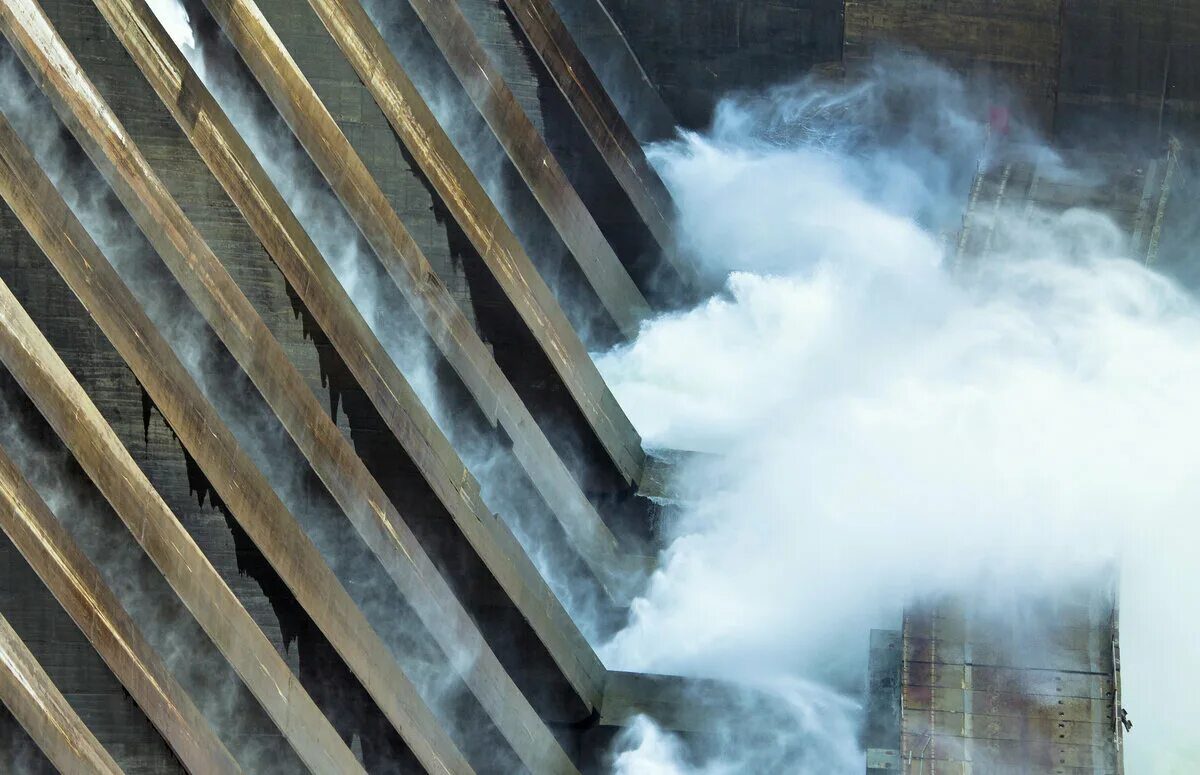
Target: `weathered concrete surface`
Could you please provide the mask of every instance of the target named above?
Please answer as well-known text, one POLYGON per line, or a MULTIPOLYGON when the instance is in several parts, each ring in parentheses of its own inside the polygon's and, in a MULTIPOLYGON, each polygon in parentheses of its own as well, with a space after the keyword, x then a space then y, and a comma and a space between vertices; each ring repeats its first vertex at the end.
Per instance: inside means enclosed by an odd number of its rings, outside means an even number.
POLYGON ((671 197, 656 171, 651 167, 641 146, 554 7, 550 0, 506 0, 507 8, 520 25, 535 52, 604 160, 609 170, 656 241, 661 254, 678 276, 678 283, 685 291, 695 285, 697 274, 695 268, 677 252, 673 226, 675 211, 671 197))
MULTIPOLYGON (((539 345, 617 468, 630 480, 638 479, 643 458, 639 436, 593 364, 580 338, 518 240, 433 115, 359 3, 314 0, 310 4, 322 20, 444 202, 539 345)), ((594 245, 574 251, 597 293, 627 336, 633 335, 650 310, 614 254, 598 252, 594 245)), ((566 243, 573 244, 584 225, 578 221, 591 218, 564 178, 555 181, 548 173, 558 166, 547 150, 533 166, 531 185, 547 203, 547 211, 572 202, 576 205, 573 222, 559 232, 566 243)), ((506 111, 498 72, 486 77, 493 95, 480 104, 489 114, 493 104, 506 118, 496 132, 512 147, 536 149, 541 139, 510 96, 506 111)), ((523 150, 513 160, 529 158, 523 150)))
MULTIPOLYGON (((346 677, 329 663, 331 651, 310 628, 284 586, 271 580, 267 565, 237 528, 138 383, 15 219, 5 211, 3 256, 0 270, 88 391, 125 446, 287 664, 297 673, 346 735, 353 733, 358 715, 347 713, 343 698, 354 690, 338 688, 346 677)), ((311 343, 282 277, 140 75, 91 2, 50 2, 42 4, 56 27, 190 218, 219 250, 223 260, 281 340, 313 390, 328 398, 319 350, 311 343)), ((301 765, 261 710, 249 708, 257 717, 246 716, 236 734, 285 770, 301 765)), ((115 712, 117 705, 96 703, 95 710, 105 725, 122 726, 134 737, 139 727, 115 712)), ((129 743, 128 751, 151 751, 145 743, 129 743)), ((227 686, 235 673, 214 671, 227 686)), ((76 166, 88 167, 86 159, 77 151, 76 166)), ((49 135, 59 131, 52 120, 45 129, 49 135)), ((90 726, 104 731, 86 714, 90 726)), ((205 660, 188 670, 204 669, 205 660)))
POLYGON ((1095 139, 1098 133, 1114 132, 1116 141, 1160 142, 1172 130, 1194 130, 1200 122, 1200 6, 1194 3, 1167 0, 1062 0, 1062 58, 1055 129, 1066 139, 1095 139))
MULTIPOLYGON (((142 1, 101 0, 100 6, 161 97, 317 319, 383 415, 397 418, 394 428, 447 507, 499 580, 529 619, 586 702, 595 703, 594 678, 579 678, 579 671, 603 671, 566 616, 542 627, 549 612, 562 610, 512 537, 496 536, 504 528, 478 501, 478 488, 467 485, 470 476, 419 403, 249 149, 142 1), (421 428, 411 440, 409 422, 421 428)), ((464 679, 518 754, 534 771, 559 771, 571 766, 547 729, 516 687, 405 522, 348 443, 329 422, 302 384, 273 394, 269 384, 264 391, 283 417, 307 417, 294 432, 303 451, 413 609, 448 655, 464 650, 473 655, 473 665, 463 670, 464 679), (325 433, 305 442, 309 429, 329 425, 325 433)), ((263 374, 243 344, 230 343, 253 375, 286 385, 290 362, 275 363, 263 374)), ((240 314, 224 310, 237 328, 255 330, 244 308, 240 314)), ((252 338, 262 347, 270 334, 262 331, 252 338)), ((212 323, 222 331, 221 315, 212 323)), ((222 335, 236 338, 236 329, 222 335)))
POLYGON ((847 0, 845 7, 845 58, 848 70, 869 60, 873 53, 888 45, 922 51, 963 71, 980 77, 984 87, 995 87, 993 100, 1007 106, 1012 102, 1004 93, 1010 83, 1043 126, 1051 126, 1055 109, 1060 58, 1061 0, 1016 0, 1004 3, 1003 10, 987 0, 955 0, 932 9, 928 4, 896 0, 847 0))
MULTIPOLYGON (((455 569, 454 586, 471 604, 472 614, 488 624, 488 638, 503 645, 505 666, 525 665, 514 674, 551 717, 572 722, 586 713, 560 698, 563 681, 520 616, 511 616, 512 605, 484 570, 475 567, 446 529, 455 530, 397 446, 382 420, 375 414, 337 356, 226 196, 166 113, 91 3, 50 3, 55 22, 169 189, 223 260, 316 393, 325 399, 345 434, 351 435, 389 495, 419 517, 421 538, 436 550, 439 567, 455 569)), ((119 358, 115 357, 65 288, 58 294, 51 270, 18 225, 8 217, 4 271, 36 299, 34 315, 48 315, 57 346, 71 359, 72 369, 89 379, 87 384, 126 443, 220 570, 343 735, 359 734, 367 761, 383 759, 398 767, 386 735, 358 698, 359 688, 251 544, 223 512, 200 471, 190 461, 119 358)), ((445 235, 427 204, 422 208, 412 189, 402 197, 430 222, 425 236, 445 235)), ((362 90, 352 75, 340 82, 331 68, 324 68, 330 86, 362 90)), ((393 140, 376 151, 390 161, 403 161, 393 140)), ((354 136, 371 135, 372 126, 391 134, 380 115, 377 125, 359 125, 354 136)), ((336 49, 317 24, 315 29, 336 55, 336 49)), ((374 108, 367 94, 363 106, 374 108)))
POLYGON ((1111 595, 1103 591, 1025 601, 1021 624, 973 613, 971 606, 950 600, 909 610, 904 616, 901 703, 900 758, 905 772, 918 773, 934 767, 939 772, 1091 773, 1105 775, 1121 772, 1116 610, 1111 595))
MULTIPOLYGON (((16 143, 9 143, 9 161, 37 194, 18 198, 10 184, 4 194, 24 223, 135 373, 244 529, 426 767, 468 773, 470 767, 303 530, 217 414, 159 332, 44 176, 40 179, 32 156, 20 161, 16 143), (46 222, 61 222, 63 235, 45 229, 46 222)), ((249 304, 149 166, 35 5, 15 0, 0 13, 4 32, 58 109, 59 113, 143 231, 240 362, 268 367, 266 376, 248 368, 269 400, 276 386, 315 402, 249 304)), ((311 765, 345 770, 353 761, 348 751, 329 742, 313 751, 307 729, 296 729, 291 742, 311 765)), ((275 717, 285 727, 286 716, 275 717)))
MULTIPOLYGON (((14 296, 4 294, 0 357, 119 515, 310 768, 331 773, 359 770, 353 757, 208 562, 136 466, 123 446, 14 296)), ((271 505, 273 496, 253 489, 256 472, 170 350, 31 156, 5 122, 0 122, 0 137, 4 163, 0 186, 4 198, 138 377, 191 452, 214 477, 214 486, 234 503, 252 536, 261 529, 250 521, 271 517, 271 511, 247 508, 247 503, 271 505), (233 468, 242 474, 234 485, 233 468), (214 467, 213 458, 227 469, 214 467)), ((3 32, 30 46, 45 33, 44 20, 7 6, 0 11, 3 32)), ((304 557, 304 543, 294 538, 287 546, 288 526, 278 519, 274 531, 279 547, 293 550, 295 567, 312 571, 313 561, 304 557)), ((57 71, 69 79, 70 66, 57 71)))
POLYGON ((1200 117, 1200 66, 1195 55, 1200 45, 1200 7, 1170 0, 1018 0, 998 6, 985 0, 960 0, 935 6, 898 0, 845 0, 845 56, 848 66, 863 61, 880 46, 891 45, 917 49, 979 79, 981 87, 991 89, 998 103, 1012 102, 1004 93, 1010 88, 1044 130, 1068 142, 1106 140, 1116 143, 1161 141, 1173 129, 1195 128, 1200 117))
MULTIPOLYGON (((455 304, 364 164, 321 102, 294 70, 286 74, 262 71, 288 79, 289 89, 272 89, 271 96, 318 166, 441 352, 470 391, 483 414, 508 435, 519 464, 560 523, 576 551, 606 588, 620 590, 622 580, 637 572, 637 560, 621 553, 618 541, 592 505, 475 330, 455 304)), ((258 49, 261 37, 269 33, 256 7, 242 0, 207 0, 207 4, 244 56, 264 56, 258 49)), ((282 44, 276 40, 270 44, 274 49, 282 44)))
MULTIPOLYGON (((344 432, 350 434, 390 496, 418 516, 422 541, 431 541, 441 568, 454 568, 454 588, 470 602, 473 616, 486 625, 489 640, 503 645, 502 659, 525 690, 537 696, 538 710, 563 723, 586 717, 587 710, 562 698, 563 678, 555 673, 553 664, 486 569, 475 569, 446 530, 456 530, 432 497, 420 494, 426 488, 395 443, 385 442, 390 432, 368 403, 325 338, 288 287, 234 207, 154 97, 139 74, 94 8, 87 4, 63 6, 55 24, 69 33, 71 46, 88 54, 87 67, 161 177, 208 240, 219 249, 222 259, 316 392, 327 399, 344 432)), ((117 400, 133 395, 133 402, 113 422, 129 429, 129 446, 146 457, 142 462, 156 473, 174 461, 178 478, 154 481, 179 498, 172 502, 178 514, 201 514, 207 526, 187 522, 233 586, 343 734, 360 733, 368 759, 380 736, 347 719, 345 695, 354 693, 354 687, 338 688, 345 677, 322 654, 319 634, 303 621, 285 589, 271 574, 252 544, 243 539, 218 507, 203 501, 210 491, 201 472, 190 463, 149 403, 142 400, 136 383, 116 358, 117 381, 109 390, 117 400), (146 417, 148 444, 143 441, 142 415, 146 417), (193 490, 202 494, 200 505, 191 496, 193 490), (299 636, 299 648, 287 648, 299 636)), ((64 333, 68 350, 86 372, 94 371, 92 345, 104 343, 85 323, 84 333, 64 333)), ((33 282, 47 269, 40 257, 18 272, 23 281, 33 282)), ((61 312, 43 303, 36 308, 70 321, 83 314, 76 304, 61 312)), ((28 244, 28 238, 17 228, 9 245, 28 244)), ((395 140, 379 152, 397 156, 395 140)), ((381 116, 378 128, 390 133, 381 116)), ((371 133, 359 126, 354 136, 371 133)), ((326 36, 325 45, 337 52, 326 36)))
MULTIPOLYGON (((0 449, 0 526, 74 621, 191 772, 237 773, 242 771, 191 700, 127 614, 101 576, 6 453, 0 449)), ((111 771, 118 768, 72 710, 66 720, 49 716, 42 731, 42 750, 53 755, 62 744, 43 738, 57 730, 66 734, 66 748, 53 757, 59 769, 111 771), (72 744, 71 737, 79 737, 79 746, 72 744), (71 724, 81 729, 71 732, 71 724)), ((46 704, 47 714, 65 700, 38 666, 37 671, 49 686, 51 696, 46 704)), ((4 635, 19 644, 19 651, 29 653, 6 622, 2 623, 4 635)), ((11 292, 0 284, 0 293, 11 298, 11 292)))
POLYGON ((641 143, 646 144, 672 138, 678 123, 631 47, 628 40, 602 0, 554 0, 554 6, 582 52, 631 130, 641 143))
MULTIPOLYGON (((439 124, 376 26, 357 3, 312 4, 398 133, 497 280, 572 392, 578 392, 571 373, 564 373, 555 347, 544 340, 564 337, 565 316, 560 306, 578 301, 560 289, 556 300, 549 297, 550 289, 536 271, 526 251, 439 124), (544 310, 539 318, 530 316, 539 307, 544 310)), ((539 133, 505 87, 498 72, 489 75, 489 84, 498 95, 479 105, 551 220, 558 226, 559 235, 607 313, 628 338, 650 313, 646 301, 600 232, 544 144, 539 133)), ((568 342, 570 349, 580 344, 568 342)))
MULTIPOLYGON (((701 3, 690 0, 661 0, 652 4, 638 0, 603 0, 654 84, 682 125, 696 130, 707 125, 718 98, 742 89, 758 89, 800 77, 816 64, 842 61, 843 0, 713 0, 701 3)), ((562 5, 583 0, 558 0, 562 5)))
POLYGON ((121 775, 121 769, 77 715, 29 650, 4 618, 0 615, 0 700, 18 720, 60 772, 66 775, 121 775))

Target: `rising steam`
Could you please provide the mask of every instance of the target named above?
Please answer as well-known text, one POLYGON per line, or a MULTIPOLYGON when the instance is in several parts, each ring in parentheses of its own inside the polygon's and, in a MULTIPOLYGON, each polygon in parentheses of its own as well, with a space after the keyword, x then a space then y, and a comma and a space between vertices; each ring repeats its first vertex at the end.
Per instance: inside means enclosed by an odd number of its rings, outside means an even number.
POLYGON ((1200 493, 1192 450, 1200 432, 1200 306, 1189 292, 1130 258, 1126 237, 1106 216, 1091 211, 999 213, 994 253, 971 270, 952 273, 945 258, 986 140, 988 109, 963 82, 923 62, 883 61, 860 85, 827 87, 816 81, 722 104, 709 133, 683 135, 652 154, 682 210, 679 231, 693 259, 726 282, 723 292, 695 309, 657 319, 630 345, 601 357, 602 372, 648 442, 721 454, 684 474, 691 496, 647 594, 635 604, 631 624, 605 648, 609 667, 727 678, 774 690, 795 713, 790 724, 764 723, 735 709, 722 725, 733 732, 698 754, 647 722, 626 734, 614 768, 621 773, 746 772, 858 773, 864 767, 856 738, 870 627, 896 628, 901 608, 922 594, 1050 589, 1089 579, 1115 558, 1121 562, 1124 704, 1139 722, 1126 742, 1129 772, 1179 772, 1200 753, 1200 645, 1194 619, 1200 571, 1192 558, 1200 493))

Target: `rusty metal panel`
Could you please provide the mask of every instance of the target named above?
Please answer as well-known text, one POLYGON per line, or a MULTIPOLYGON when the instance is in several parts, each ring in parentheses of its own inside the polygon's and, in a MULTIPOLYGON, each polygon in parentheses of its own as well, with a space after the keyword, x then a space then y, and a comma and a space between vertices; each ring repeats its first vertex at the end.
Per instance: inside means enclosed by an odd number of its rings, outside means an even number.
MULTIPOLYGON (((112 593, 101 575, 4 451, 0 448, 0 527, 103 659, 190 772, 238 773, 240 768, 112 593)), ((54 708, 53 698, 48 695, 48 711, 54 708)), ((10 295, 9 289, 0 287, 0 295, 10 295)))
POLYGON ((621 598, 630 578, 645 574, 645 559, 621 554, 616 538, 597 513, 480 338, 443 285, 340 128, 293 63, 285 71, 273 70, 267 51, 284 51, 280 41, 251 0, 205 0, 206 5, 252 70, 261 77, 271 76, 264 89, 338 196, 384 266, 422 320, 434 342, 476 400, 487 419, 500 425, 512 441, 512 451, 536 489, 561 523, 569 541, 610 594, 621 598))
POLYGON ((652 234, 666 258, 684 283, 693 284, 696 280, 694 269, 675 250, 671 225, 674 219, 674 206, 667 188, 649 163, 640 145, 614 103, 549 0, 505 0, 505 2, 617 181, 652 234))
MULTIPOLYGON (((597 705, 605 669, 503 522, 493 517, 480 498, 478 486, 401 375, 255 157, 142 0, 96 0, 99 7, 144 74, 327 335, 461 529, 538 635, 589 708, 597 705)), ((474 666, 462 677, 519 754, 536 770, 549 764, 562 750, 504 670, 467 613, 386 495, 340 433, 321 435, 328 448, 306 449, 309 459, 437 642, 450 654, 463 648, 475 655, 474 666)), ((275 399, 282 402, 301 401, 304 395, 294 386, 275 399)), ((330 422, 323 413, 302 412, 314 427, 330 422)))
MULTIPOLYGON (((240 447, 120 279, 11 130, 4 148, 9 163, 3 196, 124 359, 248 535, 423 763, 437 771, 470 772, 469 766, 302 530, 240 447)), ((34 4, 15 0, 5 4, 0 18, 6 35, 59 107, 66 122, 149 234, 161 253, 176 252, 182 261, 208 251, 206 246, 142 158, 34 4)), ((279 687, 288 683, 268 679, 271 688, 263 687, 256 668, 225 652, 248 685, 257 684, 256 695, 309 766, 339 772, 362 770, 332 728, 297 714, 279 687)), ((144 493, 132 507, 144 508, 144 493)), ((261 655, 248 655, 258 664, 261 655)))
MULTIPOLYGON (((629 482, 639 478, 645 460, 640 438, 611 392, 555 298, 504 219, 467 166, 357 0, 309 0, 312 7, 469 239, 557 372, 577 406, 618 469, 629 482)), ((604 272, 610 286, 617 275, 624 283, 620 290, 624 302, 618 314, 612 315, 628 338, 650 311, 626 272, 617 264, 604 272)), ((264 52, 277 69, 288 66, 284 51, 264 46, 264 52)), ((270 83, 266 73, 259 81, 270 83)))
MULTIPOLYGON (((58 770, 65 775, 122 775, 122 770, 82 721, 4 617, 0 614, 0 699, 58 770)), ((236 768, 212 771, 237 772, 236 768)))

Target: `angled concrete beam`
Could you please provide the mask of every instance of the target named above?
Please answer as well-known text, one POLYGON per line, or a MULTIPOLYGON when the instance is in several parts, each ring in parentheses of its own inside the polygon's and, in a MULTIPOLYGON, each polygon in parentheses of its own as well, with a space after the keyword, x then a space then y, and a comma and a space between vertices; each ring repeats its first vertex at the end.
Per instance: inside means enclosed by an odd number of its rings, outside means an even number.
MULTIPOLYGON (((412 86, 369 19, 356 2, 318 0, 313 5, 390 120, 475 245, 547 354, 616 467, 630 482, 638 479, 644 458, 639 438, 523 251, 412 86)), ((305 78, 252 2, 227 3, 219 1, 212 4, 219 21, 226 18, 238 28, 226 31, 235 44, 253 39, 253 47, 239 46, 243 59, 327 176, 342 163, 324 146, 311 147, 305 138, 341 133, 330 115, 312 110, 312 104, 319 104, 305 78)), ((494 363, 483 363, 483 377, 492 384, 472 392, 506 403, 508 390, 486 372, 496 369, 494 363)), ((468 349, 479 349, 478 358, 488 357, 485 351, 469 343, 468 349)), ((463 377, 470 386, 473 378, 463 377)))
MULTIPOLYGON (((612 394, 559 305, 520 244, 442 128, 357 0, 308 0, 322 22, 491 271, 562 380, 585 419, 621 473, 630 481, 638 479, 645 460, 639 435, 612 394)), ((636 334, 640 321, 648 316, 648 306, 620 264, 604 267, 604 281, 611 285, 619 279, 624 305, 622 317, 614 316, 627 338, 636 334)), ((281 48, 275 51, 268 44, 261 50, 274 69, 282 69, 292 62, 281 48)), ((271 81, 265 72, 259 82, 271 81)))
MULTIPOLYGON (((571 654, 558 653, 574 675, 594 673, 585 642, 505 526, 488 513, 461 463, 446 465, 457 457, 359 314, 341 286, 252 153, 143 0, 96 0, 98 6, 156 92, 304 300, 378 404, 384 418, 416 414, 405 424, 397 423, 401 440, 410 441, 415 428, 422 442, 411 444, 419 464, 489 564, 520 568, 512 599, 534 598, 536 605, 525 605, 529 617, 571 627, 575 640, 552 632, 549 639, 571 644, 571 654), (538 606, 557 606, 557 620, 538 610, 538 606), (458 488, 437 487, 457 480, 458 488), (519 554, 524 562, 517 566, 513 554, 519 554)), ((505 671, 471 619, 375 479, 327 415, 240 291, 219 267, 207 265, 183 278, 191 293, 240 300, 219 309, 223 314, 211 322, 287 425, 290 433, 429 631, 449 655, 464 650, 477 656, 463 678, 525 763, 535 771, 566 771, 571 765, 561 747, 505 671)), ((596 679, 584 677, 580 681, 586 703, 596 679)), ((216 300, 204 300, 216 311, 216 300)))
MULTIPOLYGON (((472 772, 470 767, 302 529, 243 450, 119 277, 9 127, 3 150, 8 164, 2 192, 11 207, 138 379, 236 519, 418 758, 430 772, 472 772)), ((101 169, 114 165, 130 178, 115 175, 109 179, 138 214, 141 226, 178 241, 180 254, 191 255, 203 242, 132 144, 121 143, 120 126, 109 113, 93 136, 81 131, 76 135, 101 169), (96 139, 113 141, 112 156, 97 154, 96 139)), ((104 103, 65 49, 53 45, 57 38, 37 7, 25 0, 8 0, 0 5, 0 26, 49 93, 81 109, 66 122, 78 131, 80 118, 91 118, 86 109, 104 103)), ((304 759, 324 767, 329 760, 311 749, 312 742, 297 734, 293 744, 304 759)), ((285 696, 281 715, 273 718, 281 727, 291 727, 285 696)), ((360 770, 347 750, 341 765, 360 770)), ((272 690, 279 694, 281 684, 272 683, 272 690)))
POLYGON ((598 722, 602 726, 626 726, 640 716, 647 716, 664 729, 689 732, 711 729, 711 722, 706 718, 705 710, 712 710, 705 701, 722 689, 722 685, 716 682, 700 682, 675 676, 633 673, 620 671, 610 671, 598 722))
MULTIPOLYGON (((241 773, 240 768, 116 598, 103 577, 5 452, 0 448, 0 527, 69 615, 187 769, 194 773, 241 773)), ((60 769, 81 772, 109 772, 97 762, 83 760, 91 757, 91 737, 85 728, 77 743, 73 741, 69 752, 81 759, 67 767, 55 758, 55 751, 42 747, 60 769)), ((56 711, 56 689, 43 697, 47 713, 56 711)), ((6 640, 5 625, 0 624, 0 642, 6 640)), ((57 730, 71 730, 70 724, 56 724, 57 730)), ((0 294, 11 294, 6 287, 0 294)))
POLYGON ((639 142, 643 144, 670 139, 676 131, 678 123, 633 50, 626 36, 602 0, 573 0, 567 5, 555 4, 560 17, 585 57, 591 61, 604 61, 604 67, 596 72, 639 142))
POLYGON ((647 159, 638 141, 566 27, 550 0, 504 0, 507 5, 614 176, 680 276, 690 282, 694 274, 691 267, 682 264, 682 260, 674 250, 671 226, 674 216, 674 208, 669 192, 647 159))
MULTIPOLYGON (((235 596, 132 459, 101 414, 12 294, 0 285, 0 359, 18 381, 214 643, 218 647, 307 765, 319 773, 362 772, 352 754, 235 596)), ((0 121, 0 192, 42 246, 56 251, 73 249, 70 238, 59 228, 73 216, 25 151, 14 168, 10 151, 23 150, 6 121, 0 121), (43 203, 54 208, 49 213, 41 210, 43 203)))
POLYGON ((734 711, 781 726, 791 722, 790 715, 779 699, 761 691, 720 680, 690 678, 672 675, 627 672, 609 671, 604 699, 597 723, 601 726, 623 726, 633 723, 639 716, 647 716, 662 728, 682 732, 719 733, 734 711))
POLYGON ((79 717, 5 618, 0 614, 0 699, 55 767, 62 775, 122 775, 123 771, 79 717))
MULTIPOLYGON (((351 372, 468 541, 527 620, 587 707, 598 707, 604 680, 604 667, 504 522, 493 515, 481 498, 478 485, 371 330, 263 168, 143 0, 95 0, 127 50, 337 350, 351 372)), ((456 646, 478 655, 465 680, 506 734, 522 725, 532 740, 540 740, 544 727, 532 712, 398 513, 353 452, 338 452, 349 444, 337 433, 332 458, 345 463, 328 478, 339 501, 362 535, 435 638, 449 652, 456 646)))
POLYGON ((511 439, 514 456, 563 527, 569 541, 606 588, 618 595, 631 576, 645 572, 639 559, 619 554, 619 543, 580 488, 488 350, 404 226, 369 171, 251 0, 204 0, 209 9, 256 76, 266 78, 264 89, 320 170, 396 284, 417 312, 436 345, 467 387, 490 422, 498 423, 511 439), (290 65, 284 70, 274 70, 266 52, 282 51, 290 65))
MULTIPOLYGON (((575 211, 576 206, 586 211, 543 139, 527 116, 500 72, 485 50, 459 7, 458 0, 409 0, 411 4, 478 109, 487 121, 543 208, 562 233, 568 217, 579 222, 583 216, 575 211)), ((695 283, 694 270, 676 254, 670 226, 673 208, 666 190, 648 165, 643 169, 625 163, 613 170, 661 251, 686 287, 695 283), (648 171, 659 188, 650 190, 648 171), (647 176, 640 183, 636 175, 647 176)), ((615 127, 614 118, 593 109, 581 115, 590 135, 604 137, 605 131, 588 125, 599 116, 615 127)), ((584 85, 589 89, 583 96, 605 94, 593 75, 584 85)), ((562 55, 549 57, 560 67, 588 66, 576 49, 580 62, 564 63, 562 55)), ((610 155, 634 151, 616 145, 612 151, 596 142, 611 167, 610 155)), ((542 40, 529 36, 542 59, 547 36, 543 33, 542 40)), ((580 109, 572 92, 566 96, 578 114, 580 109)), ((560 77, 551 66, 551 74, 558 81, 560 77)), ((564 28, 561 35, 570 40, 564 28)), ((611 137, 606 142, 611 145, 615 140, 611 137)))
MULTIPOLYGON (((606 402, 602 394, 607 391, 593 366, 578 361, 590 359, 511 230, 467 166, 365 11, 357 0, 310 0, 310 4, 392 125, 490 268, 573 393, 581 390, 580 404, 606 402), (572 384, 584 380, 579 388, 572 384)), ((538 182, 557 211, 548 214, 606 311, 627 338, 632 338, 650 313, 649 305, 596 226, 575 210, 583 205, 552 159, 553 169, 539 169, 538 182)))

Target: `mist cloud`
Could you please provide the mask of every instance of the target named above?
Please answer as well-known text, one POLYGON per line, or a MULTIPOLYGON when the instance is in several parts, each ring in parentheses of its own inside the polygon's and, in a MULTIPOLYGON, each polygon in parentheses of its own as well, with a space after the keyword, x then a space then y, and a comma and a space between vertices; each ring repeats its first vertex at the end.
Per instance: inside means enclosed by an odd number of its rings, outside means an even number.
MULTIPOLYGON (((855 86, 828 86, 815 81, 723 103, 713 128, 656 148, 653 157, 681 207, 679 230, 694 261, 726 280, 723 292, 696 308, 648 323, 635 343, 600 357, 601 370, 648 443, 719 453, 683 475, 692 495, 647 594, 635 604, 631 623, 604 651, 609 667, 728 678, 773 688, 798 709, 834 691, 847 699, 797 723, 793 734, 829 755, 799 761, 781 744, 774 772, 861 773, 863 760, 843 756, 854 740, 870 627, 897 628, 903 606, 922 595, 964 592, 991 598, 1077 583, 1121 561, 1124 703, 1138 723, 1126 742, 1130 772, 1180 772, 1200 749, 1200 715, 1191 699, 1200 691, 1200 645, 1193 620, 1200 575, 1191 556, 1200 491, 1190 450, 1200 430, 1200 306, 1189 292, 1130 258, 1125 236, 1104 214, 1080 209, 1054 214, 1033 210, 997 214, 993 253, 960 273, 948 270, 946 236, 957 228, 986 139, 988 110, 962 82, 924 62, 892 58, 855 86)), ((627 735, 615 769, 625 773, 745 771, 747 747, 737 740, 697 759, 659 730, 646 726, 627 735)), ((1057 176, 1082 174, 1048 165, 1057 176)), ((1019 130, 1013 144, 1035 139, 1019 130)))

